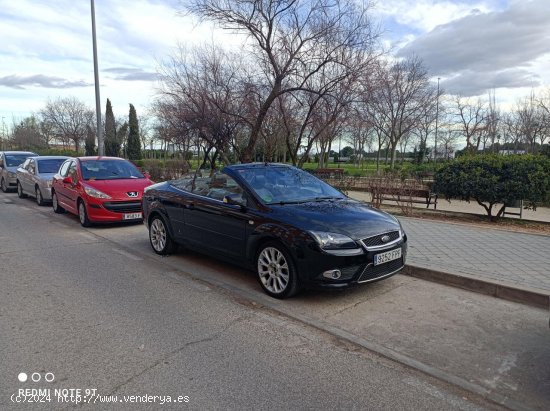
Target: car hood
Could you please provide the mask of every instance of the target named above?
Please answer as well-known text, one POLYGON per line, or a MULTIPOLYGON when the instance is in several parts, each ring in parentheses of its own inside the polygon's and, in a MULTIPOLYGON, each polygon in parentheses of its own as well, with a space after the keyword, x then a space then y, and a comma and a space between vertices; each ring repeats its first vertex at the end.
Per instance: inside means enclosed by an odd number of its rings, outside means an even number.
POLYGON ((102 192, 108 195, 114 199, 134 200, 141 199, 144 188, 154 183, 148 179, 118 179, 116 180, 91 180, 83 181, 82 184, 86 185, 102 192), (138 191, 138 197, 129 197, 126 193, 131 191, 138 191))
POLYGON ((400 229, 399 222, 391 215, 354 200, 342 200, 311 202, 300 204, 272 205, 270 206, 276 218, 306 231, 320 231, 344 234, 356 240, 369 237, 377 234, 400 229))

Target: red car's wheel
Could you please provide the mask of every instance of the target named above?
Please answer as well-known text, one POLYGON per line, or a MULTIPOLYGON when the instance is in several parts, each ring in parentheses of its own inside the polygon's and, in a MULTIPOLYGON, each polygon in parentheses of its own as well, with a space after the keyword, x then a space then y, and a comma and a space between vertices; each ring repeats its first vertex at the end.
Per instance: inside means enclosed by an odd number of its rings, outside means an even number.
POLYGON ((55 213, 60 214, 64 213, 65 212, 64 208, 59 205, 58 200, 57 194, 54 190, 52 193, 52 206, 55 213))
POLYGON ((88 217, 85 204, 83 200, 79 200, 78 203, 78 213, 80 222, 83 227, 90 227, 91 223, 88 217))

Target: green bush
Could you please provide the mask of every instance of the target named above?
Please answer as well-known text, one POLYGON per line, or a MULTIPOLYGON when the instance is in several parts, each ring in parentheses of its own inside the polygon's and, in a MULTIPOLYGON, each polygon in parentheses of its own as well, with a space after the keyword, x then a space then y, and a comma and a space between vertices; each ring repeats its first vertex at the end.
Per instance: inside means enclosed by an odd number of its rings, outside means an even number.
POLYGON ((449 199, 453 198, 467 201, 474 200, 485 209, 490 219, 501 217, 506 205, 514 204, 517 200, 524 200, 524 205, 528 208, 536 209, 537 204, 547 200, 550 192, 550 160, 544 156, 522 155, 512 155, 506 156, 491 154, 489 155, 472 155, 460 157, 452 162, 444 165, 435 173, 433 190, 449 199), (494 216, 493 214, 495 204, 503 204, 494 216))

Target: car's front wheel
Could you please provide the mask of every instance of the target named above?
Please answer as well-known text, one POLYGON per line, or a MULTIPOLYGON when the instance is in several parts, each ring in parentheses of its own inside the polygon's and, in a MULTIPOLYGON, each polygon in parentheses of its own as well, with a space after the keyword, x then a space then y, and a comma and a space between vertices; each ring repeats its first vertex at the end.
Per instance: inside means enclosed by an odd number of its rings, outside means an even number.
POLYGON ((86 208, 85 204, 83 200, 79 200, 78 205, 78 213, 80 222, 83 227, 90 227, 91 223, 88 217, 86 208))
POLYGON ((297 273, 292 259, 286 249, 277 242, 268 242, 261 246, 256 257, 256 263, 258 279, 262 287, 267 294, 276 298, 287 298, 296 294, 299 288, 297 273))
POLYGON ((59 205, 58 200, 57 193, 54 191, 52 191, 52 206, 55 213, 60 214, 64 213, 64 208, 59 205))
POLYGON ((153 249, 157 254, 161 255, 165 255, 173 253, 176 249, 176 245, 172 239, 168 230, 168 228, 163 218, 157 215, 152 218, 152 219, 149 225, 149 235, 150 243, 153 249))
POLYGON ((17 193, 19 198, 26 198, 27 196, 23 191, 21 183, 18 180, 17 182, 17 193))
POLYGON ((2 178, 0 183, 0 187, 3 192, 6 193, 8 192, 8 190, 6 182, 4 178, 2 178))
POLYGON ((39 206, 43 206, 45 204, 41 191, 39 187, 36 187, 35 190, 35 197, 36 201, 39 206))

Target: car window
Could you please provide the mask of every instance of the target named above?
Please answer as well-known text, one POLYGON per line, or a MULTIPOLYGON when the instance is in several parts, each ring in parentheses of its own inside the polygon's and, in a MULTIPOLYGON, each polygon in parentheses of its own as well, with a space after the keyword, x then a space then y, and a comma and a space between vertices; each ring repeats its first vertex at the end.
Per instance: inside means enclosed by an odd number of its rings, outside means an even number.
POLYGON ((191 174, 176 180, 170 181, 170 184, 179 189, 190 192, 194 194, 214 199, 219 201, 223 201, 223 198, 228 195, 232 195, 235 200, 240 202, 244 202, 243 191, 237 182, 231 177, 221 172, 219 172, 211 176, 204 177, 191 174))
POLYGON ((30 160, 29 158, 28 162, 27 169, 31 174, 35 174, 35 164, 34 160, 30 160))
POLYGON ((81 161, 81 172, 84 180, 104 180, 127 179, 132 179, 145 178, 138 168, 131 163, 125 160, 115 160, 103 159, 101 160, 89 160, 81 161))
POLYGON ((294 168, 286 167, 259 167, 253 168, 242 169, 238 171, 247 182, 251 188, 266 204, 287 203, 296 203, 323 200, 326 199, 341 199, 345 197, 339 191, 305 171, 294 168))
POLYGON ((66 177, 68 172, 69 167, 72 161, 70 160, 68 160, 62 165, 59 171, 59 173, 62 177, 66 177))
POLYGON ((75 182, 78 180, 77 173, 77 168, 75 160, 74 162, 73 160, 70 164, 68 171, 67 176, 72 178, 73 182, 75 182))
POLYGON ((24 162, 27 158, 30 155, 13 154, 9 154, 11 155, 6 155, 6 166, 9 167, 14 167, 18 166, 24 162))
POLYGON ((62 159, 41 159, 43 160, 36 161, 38 169, 38 172, 42 174, 53 173, 57 173, 60 167, 64 160, 62 159))

